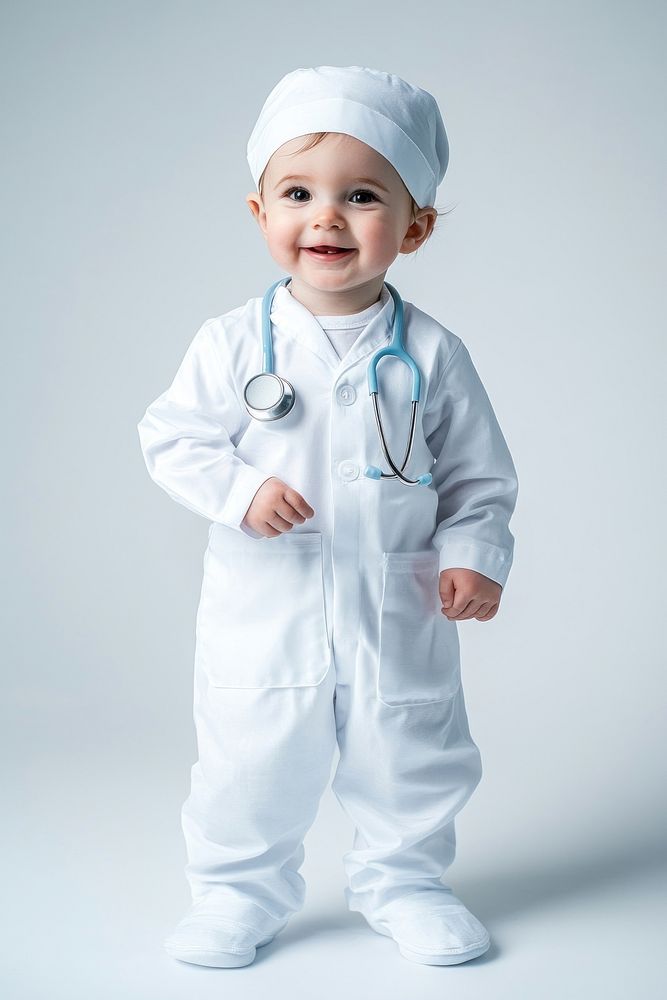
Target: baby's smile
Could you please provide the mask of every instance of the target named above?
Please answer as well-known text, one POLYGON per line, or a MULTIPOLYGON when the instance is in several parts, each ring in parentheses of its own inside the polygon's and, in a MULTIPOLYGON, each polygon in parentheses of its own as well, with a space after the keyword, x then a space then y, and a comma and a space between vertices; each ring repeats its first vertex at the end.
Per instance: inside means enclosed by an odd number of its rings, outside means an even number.
POLYGON ((306 254, 321 263, 331 264, 345 259, 355 252, 354 248, 339 247, 332 245, 321 244, 321 245, 306 247, 301 248, 306 254))

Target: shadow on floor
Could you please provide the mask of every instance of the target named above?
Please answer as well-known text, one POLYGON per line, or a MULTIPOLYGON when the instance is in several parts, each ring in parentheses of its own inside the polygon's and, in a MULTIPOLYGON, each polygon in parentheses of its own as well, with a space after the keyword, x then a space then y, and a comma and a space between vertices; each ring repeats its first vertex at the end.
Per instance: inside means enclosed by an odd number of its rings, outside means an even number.
MULTIPOLYGON (((443 880, 481 920, 491 922, 504 917, 524 913, 579 896, 593 895, 599 889, 655 871, 656 877, 667 872, 667 848, 663 842, 624 846, 616 852, 601 853, 596 856, 544 859, 543 865, 537 865, 533 857, 526 868, 514 867, 491 873, 483 877, 443 880)), ((351 935, 375 935, 361 914, 342 908, 323 909, 319 907, 313 912, 299 912, 272 944, 258 950, 256 963, 286 942, 325 940, 332 942, 337 935, 349 943, 351 935)), ((472 961, 476 966, 495 960, 502 952, 492 937, 491 946, 485 954, 472 961)))
POLYGON ((482 878, 468 878, 451 881, 453 891, 482 919, 490 920, 524 912, 575 897, 589 895, 614 883, 645 876, 654 869, 657 874, 667 868, 667 847, 664 842, 628 845, 616 851, 601 852, 596 856, 578 856, 551 859, 545 858, 543 864, 538 866, 533 858, 526 868, 514 867, 504 871, 490 872, 482 878))

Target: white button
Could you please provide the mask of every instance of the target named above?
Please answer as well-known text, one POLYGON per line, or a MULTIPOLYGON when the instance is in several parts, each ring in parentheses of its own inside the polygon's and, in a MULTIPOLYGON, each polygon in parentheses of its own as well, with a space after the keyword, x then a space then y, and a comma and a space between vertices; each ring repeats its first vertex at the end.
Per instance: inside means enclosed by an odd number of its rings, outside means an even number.
POLYGON ((351 461, 345 460, 340 463, 338 467, 339 477, 345 481, 351 481, 359 477, 359 466, 351 461))
POLYGON ((344 384, 338 387, 337 394, 339 401, 344 405, 349 405, 353 404, 356 398, 356 391, 352 385, 348 384, 344 384))

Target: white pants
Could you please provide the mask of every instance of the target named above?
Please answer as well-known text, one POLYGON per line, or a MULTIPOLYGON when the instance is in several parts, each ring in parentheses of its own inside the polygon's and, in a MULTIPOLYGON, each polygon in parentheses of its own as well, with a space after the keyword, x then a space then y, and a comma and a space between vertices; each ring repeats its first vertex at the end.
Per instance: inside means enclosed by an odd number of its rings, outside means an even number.
MULTIPOLYGON (((355 828, 353 847, 343 857, 348 883, 345 894, 350 909, 371 915, 392 899, 418 889, 443 886, 441 877, 455 856, 454 818, 482 778, 480 755, 469 730, 462 687, 442 701, 391 707, 378 699, 375 679, 364 649, 347 652, 344 640, 337 649, 334 637, 331 662, 321 681, 308 686, 250 689, 213 686, 201 662, 195 657, 194 711, 199 757, 192 769, 192 789, 181 811, 188 858, 186 873, 195 901, 205 895, 227 915, 264 932, 303 908, 306 884, 298 871, 304 860, 303 840, 316 815, 320 799, 330 776, 336 741, 341 757, 331 786, 355 828)), ((310 673, 319 678, 316 663, 310 673)), ((327 619, 333 617, 327 601, 327 619)))

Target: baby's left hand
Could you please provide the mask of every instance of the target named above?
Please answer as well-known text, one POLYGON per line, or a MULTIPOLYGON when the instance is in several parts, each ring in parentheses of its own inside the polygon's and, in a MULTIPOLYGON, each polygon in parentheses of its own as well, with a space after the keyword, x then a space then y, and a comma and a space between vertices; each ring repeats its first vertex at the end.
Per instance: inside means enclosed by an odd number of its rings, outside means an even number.
POLYGON ((442 612, 448 619, 458 621, 474 618, 480 621, 487 621, 494 617, 498 609, 502 588, 497 582, 478 572, 463 568, 450 568, 441 572, 439 579, 439 593, 443 605, 442 612))

